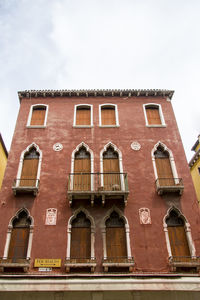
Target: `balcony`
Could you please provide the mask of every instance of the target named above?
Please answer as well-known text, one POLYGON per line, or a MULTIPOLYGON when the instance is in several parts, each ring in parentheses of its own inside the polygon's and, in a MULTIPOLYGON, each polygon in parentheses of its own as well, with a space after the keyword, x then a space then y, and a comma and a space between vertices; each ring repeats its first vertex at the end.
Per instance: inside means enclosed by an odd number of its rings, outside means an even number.
POLYGON ((70 173, 68 180, 68 190, 67 192, 70 206, 71 206, 73 199, 90 199, 92 207, 94 204, 94 199, 101 199, 102 205, 104 205, 106 200, 113 199, 117 199, 120 201, 122 200, 126 207, 129 192, 128 188, 128 184, 127 173, 70 173))
POLYGON ((90 268, 92 273, 93 272, 94 272, 96 265, 96 259, 86 258, 69 258, 71 259, 66 259, 64 266, 66 267, 66 272, 68 273, 70 272, 70 268, 80 269, 85 269, 90 268))
POLYGON ((15 179, 13 183, 12 189, 15 196, 18 194, 23 194, 21 193, 28 194, 34 194, 32 195, 36 196, 39 190, 39 179, 15 179))
POLYGON ((108 272, 109 268, 128 268, 130 273, 131 271, 132 273, 134 265, 134 261, 133 257, 129 258, 125 257, 116 257, 110 258, 104 258, 102 263, 105 272, 108 272))
POLYGON ((2 272, 6 272, 7 269, 11 271, 12 270, 13 272, 17 271, 17 272, 21 271, 23 272, 27 272, 30 266, 30 259, 24 258, 9 258, 3 259, 5 258, 0 258, 0 271, 2 272))
POLYGON ((181 256, 171 256, 173 257, 169 257, 169 264, 172 272, 173 271, 177 271, 177 268, 185 268, 183 269, 190 268, 196 268, 198 273, 200 270, 200 257, 181 256))
POLYGON ((163 195, 161 194, 175 192, 180 194, 181 195, 183 193, 184 187, 182 178, 158 178, 156 181, 156 190, 158 193, 158 195, 163 195))

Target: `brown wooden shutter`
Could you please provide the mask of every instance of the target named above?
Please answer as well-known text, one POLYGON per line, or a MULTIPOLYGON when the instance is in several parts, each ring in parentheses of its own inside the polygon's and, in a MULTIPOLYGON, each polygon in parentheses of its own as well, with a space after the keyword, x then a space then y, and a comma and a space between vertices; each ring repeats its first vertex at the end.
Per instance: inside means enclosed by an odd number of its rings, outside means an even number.
POLYGON ((90 258, 91 256, 91 232, 90 228, 72 228, 71 237, 71 250, 70 254, 71 258, 90 258))
POLYGON ((161 121, 159 112, 159 108, 157 107, 146 107, 146 112, 149 126, 150 125, 157 125, 161 124, 161 121))
POLYGON ((30 126, 31 125, 44 125, 44 124, 46 109, 45 107, 40 107, 42 108, 37 107, 39 108, 33 108, 31 122, 30 126))
POLYGON ((101 110, 101 121, 102 125, 116 125, 115 112, 115 108, 113 107, 102 107, 101 110))
POLYGON ((13 228, 12 231, 10 243, 9 247, 8 258, 12 258, 13 261, 17 259, 24 258, 26 258, 27 254, 28 243, 29 235, 29 228, 13 228))
POLYGON ((156 166, 159 180, 159 184, 163 186, 173 186, 175 184, 174 181, 173 175, 169 158, 157 158, 155 159, 156 163, 156 166))
POLYGON ((38 159, 24 159, 23 164, 22 172, 21 175, 20 186, 35 186, 36 184, 37 173, 38 167, 38 159))
POLYGON ((91 114, 90 109, 89 107, 85 108, 84 107, 82 108, 77 108, 76 113, 76 125, 91 125, 91 114))
POLYGON ((89 173, 87 174, 80 174, 74 175, 74 190, 81 191, 86 191, 91 190, 91 163, 90 158, 77 159, 77 157, 74 162, 74 173, 89 173))
POLYGON ((190 252, 189 249, 186 235, 185 231, 184 226, 172 226, 174 227, 169 226, 168 229, 168 231, 170 243, 172 254, 172 256, 190 256, 190 252))
POLYGON ((103 161, 103 172, 106 173, 114 173, 112 174, 104 174, 104 190, 113 190, 115 186, 121 189, 120 179, 119 162, 118 158, 104 158, 103 161))
POLYGON ((107 227, 106 230, 106 238, 107 256, 109 258, 123 258, 127 257, 126 238, 125 232, 125 228, 123 227, 113 227, 111 228, 107 227))

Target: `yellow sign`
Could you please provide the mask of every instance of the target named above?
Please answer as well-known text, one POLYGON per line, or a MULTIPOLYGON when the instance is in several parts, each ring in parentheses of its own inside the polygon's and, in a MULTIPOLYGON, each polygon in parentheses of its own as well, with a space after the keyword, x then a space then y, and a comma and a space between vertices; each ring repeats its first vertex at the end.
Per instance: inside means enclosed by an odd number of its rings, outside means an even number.
POLYGON ((35 259, 34 266, 35 267, 61 267, 61 259, 35 259))

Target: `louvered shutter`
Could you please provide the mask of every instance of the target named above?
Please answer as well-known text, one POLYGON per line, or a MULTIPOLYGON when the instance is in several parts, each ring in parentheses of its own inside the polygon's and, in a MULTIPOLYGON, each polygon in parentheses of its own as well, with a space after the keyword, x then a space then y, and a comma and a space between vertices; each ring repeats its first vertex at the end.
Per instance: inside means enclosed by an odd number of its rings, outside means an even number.
POLYGON ((20 186, 35 186, 36 184, 37 173, 38 167, 38 159, 24 159, 23 164, 22 172, 21 175, 20 186))
POLYGON ((174 184, 174 180, 173 175, 169 158, 157 158, 155 159, 156 163, 156 166, 159 180, 159 184, 163 186, 173 186, 174 184))
POLYGON ((111 228, 107 227, 106 230, 106 238, 107 256, 109 258, 123 258, 127 257, 126 238, 125 232, 125 228, 123 227, 113 227, 111 228))
POLYGON ((91 125, 91 115, 90 108, 77 108, 76 113, 76 125, 91 125))
POLYGON ((13 262, 18 259, 26 258, 28 245, 29 232, 29 228, 13 228, 12 231, 10 243, 9 247, 8 258, 11 258, 13 262))
POLYGON ((44 125, 44 124, 46 109, 45 107, 40 107, 42 108, 33 108, 31 122, 30 126, 31 125, 44 125))
POLYGON ((184 226, 169 226, 168 229, 168 231, 170 243, 172 254, 172 256, 190 256, 190 253, 186 235, 185 231, 184 226))
POLYGON ((104 174, 104 190, 110 190, 117 189, 118 187, 119 191, 121 187, 120 182, 119 166, 119 162, 118 158, 104 158, 103 161, 103 172, 106 173, 112 173, 110 174, 104 174))
POLYGON ((91 232, 90 228, 86 227, 88 228, 72 228, 71 237, 71 258, 90 258, 91 254, 91 232))
POLYGON ((115 108, 113 107, 102 107, 101 110, 101 121, 102 125, 116 125, 115 112, 115 108))
POLYGON ((148 124, 151 125, 157 125, 161 124, 161 121, 159 112, 159 108, 157 107, 146 107, 146 113, 148 121, 148 124))
POLYGON ((75 174, 74 177, 74 190, 77 191, 87 191, 91 190, 91 165, 90 158, 77 159, 76 157, 74 164, 74 173, 89 173, 87 174, 75 174))

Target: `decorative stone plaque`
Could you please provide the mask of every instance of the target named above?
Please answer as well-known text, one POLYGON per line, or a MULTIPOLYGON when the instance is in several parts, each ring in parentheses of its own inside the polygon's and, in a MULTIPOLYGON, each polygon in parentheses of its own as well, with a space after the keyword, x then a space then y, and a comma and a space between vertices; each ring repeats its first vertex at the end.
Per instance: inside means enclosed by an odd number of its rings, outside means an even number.
POLYGON ((139 210, 140 224, 146 224, 144 225, 148 224, 151 224, 150 210, 147 208, 140 208, 139 210))
POLYGON ((141 149, 141 145, 136 141, 134 141, 133 143, 132 141, 131 148, 136 151, 137 151, 141 149))
POLYGON ((57 143, 53 145, 53 150, 56 151, 61 151, 63 149, 63 145, 61 143, 57 143))
POLYGON ((45 225, 56 225, 57 215, 57 209, 53 208, 50 208, 46 210, 46 218, 45 225))

